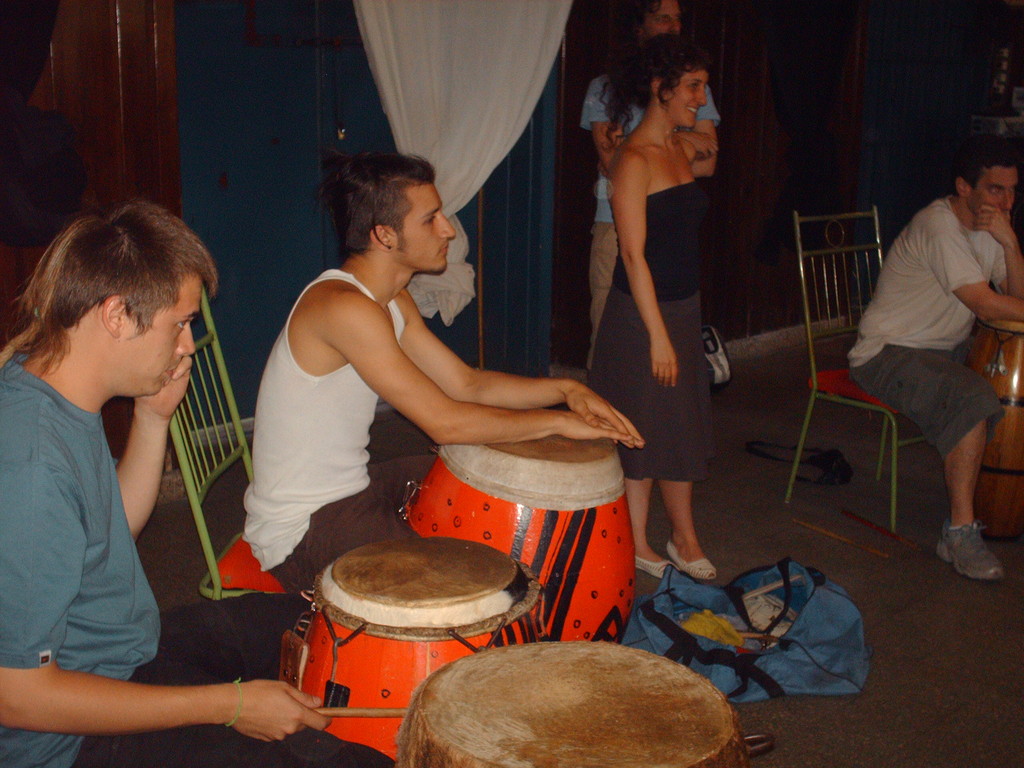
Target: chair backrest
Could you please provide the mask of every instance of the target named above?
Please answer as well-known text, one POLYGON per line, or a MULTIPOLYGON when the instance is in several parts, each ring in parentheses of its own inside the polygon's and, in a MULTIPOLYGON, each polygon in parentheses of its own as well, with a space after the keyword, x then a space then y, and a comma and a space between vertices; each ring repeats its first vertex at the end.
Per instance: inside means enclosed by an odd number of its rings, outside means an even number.
POLYGON ((190 382, 185 395, 172 417, 170 425, 171 436, 213 588, 219 597, 222 587, 216 552, 211 541, 202 505, 212 485, 223 473, 241 459, 249 480, 253 477, 251 455, 236 404, 205 289, 201 297, 201 314, 206 333, 196 340, 190 382))
POLYGON ((827 215, 803 216, 793 210, 794 233, 797 251, 806 338, 809 354, 812 379, 816 379, 817 373, 814 350, 816 339, 856 332, 860 319, 872 296, 883 259, 877 208, 873 205, 871 210, 827 215))

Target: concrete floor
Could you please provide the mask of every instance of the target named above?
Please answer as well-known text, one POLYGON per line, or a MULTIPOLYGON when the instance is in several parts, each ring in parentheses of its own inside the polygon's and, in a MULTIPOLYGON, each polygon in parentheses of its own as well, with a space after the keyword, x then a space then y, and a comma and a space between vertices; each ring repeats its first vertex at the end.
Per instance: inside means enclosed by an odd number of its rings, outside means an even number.
MULTIPOLYGON (((948 510, 938 454, 924 443, 901 451, 899 532, 920 546, 916 550, 839 514, 843 508, 883 525, 887 523, 888 483, 874 481, 874 459, 880 425, 878 419, 854 409, 820 403, 808 445, 841 449, 855 470, 851 483, 842 487, 800 484, 790 505, 782 502, 789 466, 748 455, 743 445, 753 439, 795 444, 806 400, 806 358, 801 348, 785 347, 767 352, 733 352, 733 381, 713 397, 718 452, 709 480, 696 486, 696 523, 707 554, 718 567, 721 583, 752 567, 772 563, 787 555, 819 569, 847 589, 863 613, 868 641, 874 651, 869 679, 862 694, 840 697, 792 697, 737 706, 744 733, 773 732, 776 750, 752 763, 759 768, 810 768, 868 766, 1003 768, 1024 765, 1024 550, 1020 541, 992 542, 991 547, 1003 561, 1008 577, 1000 583, 976 583, 958 576, 933 554, 939 528, 948 510), (885 558, 795 524, 794 517, 827 529, 887 554, 885 558)), ((160 504, 138 545, 162 608, 191 601, 203 567, 187 504, 176 501, 160 504)), ((209 499, 214 537, 223 540, 241 528, 244 474, 232 471, 221 480, 209 499)), ((375 426, 371 450, 376 459, 417 451, 424 445, 422 435, 396 414, 383 414, 375 426)), ((650 542, 661 549, 670 533, 658 500, 650 522, 650 542)), ((653 591, 656 580, 641 573, 637 584, 640 593, 653 591)), ((841 365, 841 349, 831 352, 841 365)))

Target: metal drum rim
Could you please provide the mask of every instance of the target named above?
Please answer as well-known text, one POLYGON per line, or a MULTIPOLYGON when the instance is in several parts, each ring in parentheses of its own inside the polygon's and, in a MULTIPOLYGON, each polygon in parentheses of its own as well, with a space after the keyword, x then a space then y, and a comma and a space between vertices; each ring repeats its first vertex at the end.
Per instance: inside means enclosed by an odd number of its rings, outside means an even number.
MULTIPOLYGON (((624 495, 624 477, 617 453, 613 450, 605 458, 583 464, 562 465, 578 470, 585 467, 602 480, 601 487, 574 493, 566 489, 514 487, 494 479, 494 472, 488 470, 488 465, 514 462, 525 467, 549 468, 557 462, 505 453, 485 445, 446 445, 439 448, 439 457, 453 475, 468 486, 498 500, 539 509, 574 510, 601 506, 615 501, 624 495)), ((527 477, 537 477, 540 472, 529 472, 527 477)))
POLYGON ((538 603, 541 586, 528 567, 517 561, 513 561, 519 571, 528 581, 527 591, 523 598, 511 606, 509 610, 467 625, 448 627, 398 627, 367 622, 362 618, 344 611, 324 598, 322 587, 322 573, 317 576, 314 583, 314 607, 332 622, 353 631, 365 627, 363 634, 380 638, 414 642, 453 641, 452 630, 465 639, 491 633, 502 627, 511 625, 531 611, 538 603))
POLYGON ((1010 320, 986 321, 979 319, 977 321, 980 326, 996 332, 1006 332, 1024 336, 1024 322, 1010 320))

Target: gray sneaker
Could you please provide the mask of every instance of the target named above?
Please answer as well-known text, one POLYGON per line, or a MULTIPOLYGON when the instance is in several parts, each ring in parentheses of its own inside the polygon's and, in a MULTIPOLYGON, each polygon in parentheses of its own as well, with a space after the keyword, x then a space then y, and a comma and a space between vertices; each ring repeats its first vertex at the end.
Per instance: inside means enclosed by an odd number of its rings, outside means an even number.
POLYGON ((983 580, 1001 580, 1004 574, 1002 565, 986 546, 981 536, 982 525, 978 520, 966 526, 951 530, 947 519, 943 525, 942 534, 936 549, 937 556, 944 561, 952 564, 957 572, 969 578, 983 580))

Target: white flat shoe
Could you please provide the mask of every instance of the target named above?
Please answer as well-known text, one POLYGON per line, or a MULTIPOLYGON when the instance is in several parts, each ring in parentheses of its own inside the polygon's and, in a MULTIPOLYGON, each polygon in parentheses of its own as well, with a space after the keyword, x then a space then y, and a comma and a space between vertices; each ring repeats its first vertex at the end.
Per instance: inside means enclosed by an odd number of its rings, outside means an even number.
POLYGON ((664 560, 658 561, 651 561, 635 556, 635 564, 636 568, 654 577, 659 579, 663 576, 665 568, 669 565, 669 562, 664 560))
POLYGON ((717 575, 717 570, 707 558, 701 558, 691 562, 684 561, 679 554, 672 541, 668 540, 666 548, 668 556, 672 563, 681 571, 698 580, 707 581, 715 579, 717 575))

